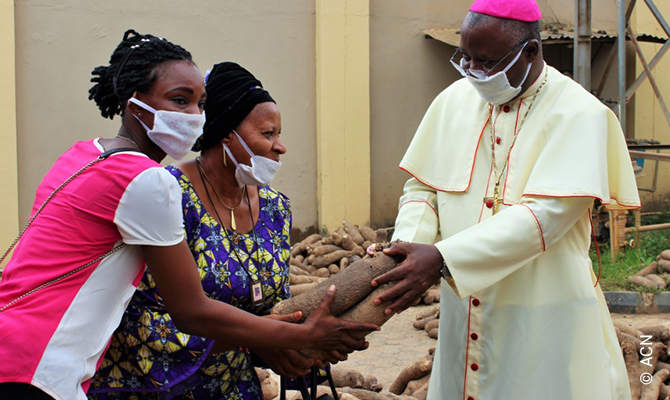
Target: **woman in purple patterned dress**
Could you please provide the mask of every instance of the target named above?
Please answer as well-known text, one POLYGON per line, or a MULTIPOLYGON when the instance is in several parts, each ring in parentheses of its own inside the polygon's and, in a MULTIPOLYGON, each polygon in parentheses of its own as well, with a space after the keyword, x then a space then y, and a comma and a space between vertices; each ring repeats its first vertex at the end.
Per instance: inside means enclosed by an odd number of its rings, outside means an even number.
MULTIPOLYGON (((204 290, 208 296, 258 315, 266 314, 274 304, 289 297, 289 271, 291 212, 288 198, 268 185, 279 166, 279 156, 286 151, 280 139, 281 119, 275 102, 251 73, 234 63, 222 63, 215 66, 207 79, 208 98, 205 109, 207 117, 203 135, 194 148, 203 152, 199 158, 166 168, 180 183, 187 241, 198 266, 204 290)), ((112 341, 103 363, 93 380, 89 392, 90 399, 262 399, 252 360, 255 355, 276 372, 289 377, 303 376, 315 361, 302 358, 295 350, 280 350, 231 348, 224 343, 181 333, 174 326, 151 277, 146 273, 112 341)), ((331 352, 329 362, 346 359, 344 354, 331 352)))

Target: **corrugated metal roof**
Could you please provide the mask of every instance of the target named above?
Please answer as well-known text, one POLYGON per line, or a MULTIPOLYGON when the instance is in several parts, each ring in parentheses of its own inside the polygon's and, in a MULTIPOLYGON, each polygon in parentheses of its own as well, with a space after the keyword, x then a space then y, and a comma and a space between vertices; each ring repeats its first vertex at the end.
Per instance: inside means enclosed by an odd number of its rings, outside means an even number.
MULTIPOLYGON (((569 26, 562 28, 549 28, 541 30, 541 35, 543 40, 543 44, 548 45, 554 44, 573 43, 574 37, 574 30, 569 26)), ((426 36, 450 45, 456 47, 460 46, 460 29, 429 29, 424 31, 426 36)), ((597 41, 604 42, 616 40, 618 33, 604 30, 597 30, 592 32, 592 40, 597 41)), ((636 40, 644 42, 664 43, 669 39, 644 33, 636 35, 636 40)))

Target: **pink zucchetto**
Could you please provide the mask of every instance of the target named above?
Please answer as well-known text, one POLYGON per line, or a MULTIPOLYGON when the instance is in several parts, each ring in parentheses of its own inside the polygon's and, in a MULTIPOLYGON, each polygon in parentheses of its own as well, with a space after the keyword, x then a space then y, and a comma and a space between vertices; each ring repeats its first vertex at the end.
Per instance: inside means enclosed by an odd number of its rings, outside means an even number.
POLYGON ((529 22, 539 21, 542 17, 540 10, 535 0, 475 0, 468 11, 480 13, 495 17, 500 18, 529 22))

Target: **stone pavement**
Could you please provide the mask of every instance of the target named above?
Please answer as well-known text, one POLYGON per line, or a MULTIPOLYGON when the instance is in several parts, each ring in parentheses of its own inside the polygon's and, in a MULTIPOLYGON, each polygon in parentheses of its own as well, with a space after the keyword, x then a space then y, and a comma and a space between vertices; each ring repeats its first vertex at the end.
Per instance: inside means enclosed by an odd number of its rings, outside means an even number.
POLYGON ((360 371, 364 376, 374 375, 383 386, 383 391, 387 392, 391 384, 403 369, 411 363, 424 357, 430 348, 436 346, 437 340, 429 338, 426 332, 422 330, 416 330, 412 325, 417 315, 434 306, 414 306, 394 317, 384 324, 379 332, 375 332, 367 336, 370 345, 367 350, 350 354, 348 360, 339 364, 341 367, 360 371))

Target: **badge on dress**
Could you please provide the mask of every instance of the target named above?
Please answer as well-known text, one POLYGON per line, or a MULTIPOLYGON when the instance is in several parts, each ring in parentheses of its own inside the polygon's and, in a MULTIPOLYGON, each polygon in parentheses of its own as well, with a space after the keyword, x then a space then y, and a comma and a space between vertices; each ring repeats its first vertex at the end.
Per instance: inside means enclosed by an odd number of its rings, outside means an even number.
POLYGON ((252 305, 258 305, 263 303, 264 299, 261 282, 257 280, 253 280, 251 284, 251 289, 252 305))

